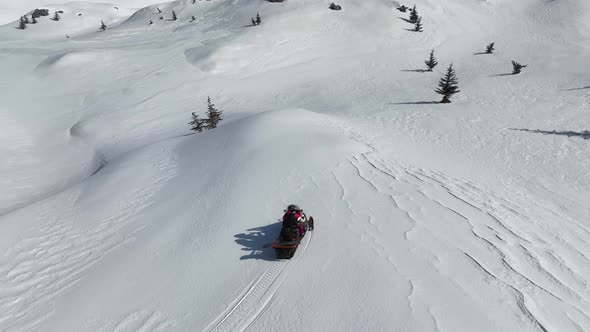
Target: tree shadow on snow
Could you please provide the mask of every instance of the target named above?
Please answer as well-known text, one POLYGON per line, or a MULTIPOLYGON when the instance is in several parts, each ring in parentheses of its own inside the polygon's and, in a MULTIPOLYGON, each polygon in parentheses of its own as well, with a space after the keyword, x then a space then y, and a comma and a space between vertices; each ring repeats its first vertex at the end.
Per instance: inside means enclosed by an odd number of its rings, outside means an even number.
POLYGON ((583 131, 579 132, 569 131, 548 131, 536 129, 535 130, 519 128, 509 128, 509 130, 528 132, 537 133, 548 135, 561 135, 571 137, 580 137, 586 140, 590 139, 590 131, 588 130, 583 131))
POLYGON ((408 102, 392 103, 387 104, 389 105, 417 105, 436 104, 440 104, 440 102, 438 101, 418 101, 414 102, 408 102))
POLYGON ((430 71, 423 69, 413 69, 411 70, 402 70, 400 71, 407 72, 417 72, 421 73, 428 72, 430 71))
POLYGON ((510 73, 504 73, 502 74, 497 74, 489 76, 490 77, 496 77, 507 76, 511 76, 516 74, 510 73))
POLYGON ((566 91, 572 91, 581 90, 590 89, 590 86, 586 86, 584 87, 574 88, 566 89, 566 91))
POLYGON ((410 23, 414 24, 413 23, 411 20, 401 17, 397 17, 400 19, 406 22, 410 23))
POLYGON ((259 259, 271 261, 275 261, 276 257, 272 248, 270 248, 270 243, 279 235, 281 228, 281 221, 273 224, 247 229, 246 232, 234 235, 236 243, 243 247, 240 249, 249 253, 240 257, 240 260, 253 259, 259 259))
POLYGON ((493 53, 481 52, 475 52, 477 53, 473 53, 473 55, 482 55, 491 54, 493 53))

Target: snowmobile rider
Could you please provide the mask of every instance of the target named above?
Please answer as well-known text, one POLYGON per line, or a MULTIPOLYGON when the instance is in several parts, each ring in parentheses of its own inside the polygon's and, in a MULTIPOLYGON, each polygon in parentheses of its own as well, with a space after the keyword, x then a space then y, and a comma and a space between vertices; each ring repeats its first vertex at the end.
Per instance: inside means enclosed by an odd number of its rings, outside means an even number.
POLYGON ((297 227, 300 236, 304 236, 305 230, 302 224, 302 223, 306 221, 305 219, 305 215, 303 214, 303 210, 296 205, 292 204, 288 206, 282 219, 283 221, 283 227, 288 226, 289 225, 285 225, 285 221, 289 219, 289 217, 293 217, 296 219, 297 223, 297 227))

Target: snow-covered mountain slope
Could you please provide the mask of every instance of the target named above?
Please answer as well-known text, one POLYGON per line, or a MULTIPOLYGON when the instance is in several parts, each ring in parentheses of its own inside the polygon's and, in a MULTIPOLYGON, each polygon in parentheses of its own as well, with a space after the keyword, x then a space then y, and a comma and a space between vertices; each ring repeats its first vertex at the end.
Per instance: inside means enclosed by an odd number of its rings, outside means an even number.
MULTIPOLYGON (((80 1, 74 2, 59 0, 54 1, 48 0, 23 0, 13 1, 7 0, 0 3, 0 24, 6 24, 13 21, 26 13, 31 11, 36 8, 45 8, 47 9, 51 8, 64 7, 63 4, 66 3, 69 5, 75 4, 84 6, 85 3, 94 3, 107 5, 107 2, 112 2, 111 8, 113 7, 126 8, 141 8, 148 5, 162 3, 158 0, 125 0, 109 1, 93 0, 81 2, 80 1)), ((93 10, 89 13, 97 14, 97 10, 93 10)), ((67 9, 70 6, 66 6, 67 9)))
POLYGON ((10 1, 5 7, 19 9, 0 31, 2 109, 0 120, 0 278, 0 329, 11 331, 249 331, 270 330, 307 331, 590 331, 590 158, 587 153, 590 142, 590 69, 585 65, 590 54, 590 5, 587 1, 423 0, 417 3, 425 32, 413 32, 394 2, 381 0, 341 1, 342 11, 328 10, 329 1, 293 0, 277 3, 258 0, 187 0, 164 3, 128 1, 112 4, 77 2, 44 6, 37 2, 10 1), (293 261, 277 261, 268 245, 278 234, 283 207, 294 201, 316 218, 316 228, 303 242, 293 261), (217 129, 191 135, 188 124, 192 111, 204 115, 208 95, 225 116, 217 129), (461 92, 442 105, 434 89, 450 62, 456 69, 461 92), (15 20, 36 8, 64 11, 60 22, 45 17, 19 31, 15 20), (423 72, 424 62, 433 48, 439 64, 432 72, 423 72), (518 75, 510 75, 512 59, 528 66, 518 75), (480 54, 491 41, 497 46, 494 54, 480 54), (261 26, 249 26, 257 12, 263 17, 261 26), (98 31, 101 19, 108 30, 98 31))

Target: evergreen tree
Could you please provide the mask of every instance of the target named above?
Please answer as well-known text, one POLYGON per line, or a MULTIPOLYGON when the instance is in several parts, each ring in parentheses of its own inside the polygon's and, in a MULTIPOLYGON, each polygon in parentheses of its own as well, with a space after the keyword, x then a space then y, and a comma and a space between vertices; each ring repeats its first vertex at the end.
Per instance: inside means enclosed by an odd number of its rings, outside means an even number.
POLYGON ((222 111, 217 109, 213 103, 211 103, 211 100, 209 96, 207 100, 208 107, 206 123, 207 125, 207 130, 216 128, 218 123, 223 119, 222 111))
POLYGON ((17 29, 21 29, 22 30, 26 29, 26 24, 24 19, 25 18, 21 16, 19 23, 19 27, 18 25, 17 29))
POLYGON ((60 17, 58 12, 56 10, 54 14, 54 15, 51 19, 51 20, 58 21, 60 20, 60 17))
POLYGON ((37 21, 34 15, 31 15, 31 22, 32 24, 36 24, 37 22, 37 21))
POLYGON ((24 19, 25 24, 29 24, 30 22, 27 15, 26 16, 25 14, 24 19))
POLYGON ((177 20, 177 16, 174 10, 172 12, 172 20, 175 20, 173 21, 177 20))
POLYGON ((192 119, 189 123, 192 127, 191 126, 191 130, 198 132, 202 132, 205 129, 207 129, 205 123, 206 119, 199 119, 199 116, 193 112, 192 115, 192 119))
POLYGON ((153 24, 153 21, 151 20, 150 19, 148 24, 150 25, 153 24))
POLYGON ((101 25, 99 29, 103 31, 105 31, 107 27, 101 19, 101 25))
POLYGON ((493 42, 489 44, 486 47, 486 51, 485 53, 489 54, 493 53, 494 48, 494 44, 496 43, 493 42))
POLYGON ((416 8, 416 5, 414 5, 411 13, 409 19, 411 23, 416 23, 416 22, 419 18, 416 8))
POLYGON ((453 68, 452 69, 453 64, 451 63, 447 70, 445 76, 441 78, 438 84, 439 88, 434 91, 437 93, 443 95, 443 100, 442 98, 441 103, 451 103, 450 98, 453 94, 460 92, 458 89, 458 81, 453 68))
POLYGON ((260 25, 261 23, 261 18, 259 14, 260 13, 257 13, 256 18, 256 25, 260 25))
POLYGON ((425 61, 425 63, 428 69, 426 70, 430 72, 432 71, 432 70, 438 63, 435 57, 434 56, 434 50, 431 50, 429 59, 425 61))
POLYGON ((424 31, 422 29, 421 17, 418 17, 418 18, 414 24, 415 24, 414 31, 416 32, 420 32, 424 31))
POLYGON ((513 70, 512 74, 519 74, 521 71, 521 69, 527 67, 527 65, 521 65, 520 63, 513 61, 512 60, 513 70))
POLYGON ((193 22, 197 19, 193 16, 191 16, 191 18, 189 22, 193 22))
POLYGON ((253 26, 257 25, 256 22, 256 21, 253 17, 251 20, 253 26))
POLYGON ((201 119, 194 111, 192 114, 192 120, 188 123, 192 126, 190 130, 201 132, 204 130, 209 130, 217 127, 217 125, 223 118, 222 111, 218 110, 212 102, 209 96, 207 99, 207 118, 201 119))
POLYGON ((160 15, 159 20, 164 20, 163 16, 161 16, 160 15))

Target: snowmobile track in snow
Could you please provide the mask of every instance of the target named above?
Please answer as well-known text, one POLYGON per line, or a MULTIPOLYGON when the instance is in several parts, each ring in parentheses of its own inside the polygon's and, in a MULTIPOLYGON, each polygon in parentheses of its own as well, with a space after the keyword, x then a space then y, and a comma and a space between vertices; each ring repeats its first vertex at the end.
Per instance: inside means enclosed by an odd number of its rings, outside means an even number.
POLYGON ((288 261, 279 261, 274 264, 255 281, 251 283, 233 303, 211 324, 203 330, 208 332, 227 331, 245 331, 267 307, 273 299, 289 272, 304 254, 308 247, 313 237, 313 231, 309 233, 306 241, 301 245, 294 258, 288 261))

